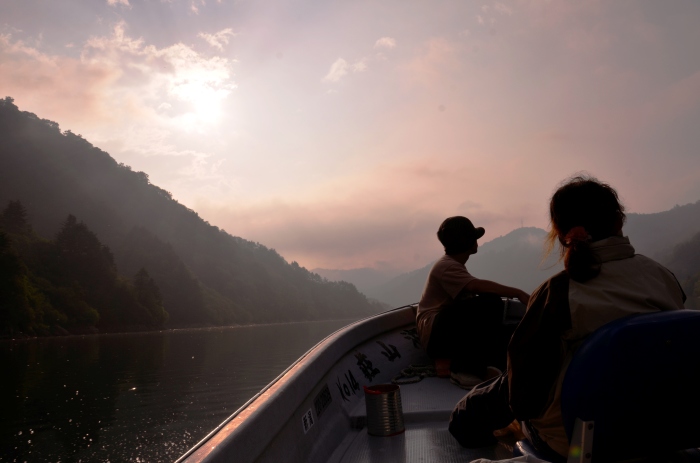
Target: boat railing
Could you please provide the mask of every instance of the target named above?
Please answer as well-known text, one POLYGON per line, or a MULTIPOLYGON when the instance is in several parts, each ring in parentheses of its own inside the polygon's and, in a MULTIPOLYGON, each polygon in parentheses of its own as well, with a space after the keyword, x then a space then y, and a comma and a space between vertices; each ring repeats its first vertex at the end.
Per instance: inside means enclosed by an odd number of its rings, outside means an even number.
POLYGON ((333 332, 314 345, 276 377, 229 416, 174 462, 177 463, 183 463, 214 436, 221 431, 230 423, 262 396, 299 364, 315 352, 318 352, 319 348, 341 333, 346 331, 371 320, 410 308, 415 312, 418 303, 414 303, 395 308, 359 319, 333 332))

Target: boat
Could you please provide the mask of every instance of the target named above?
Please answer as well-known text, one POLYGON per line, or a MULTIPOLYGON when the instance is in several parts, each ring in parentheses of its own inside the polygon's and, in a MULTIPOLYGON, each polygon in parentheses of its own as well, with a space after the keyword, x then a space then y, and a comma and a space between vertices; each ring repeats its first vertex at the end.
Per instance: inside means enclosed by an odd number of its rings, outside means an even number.
MULTIPOLYGON (((462 448, 448 432, 447 425, 452 408, 467 392, 437 373, 434 362, 428 357, 419 342, 415 324, 417 304, 411 304, 354 322, 323 339, 181 457, 175 463, 264 462, 327 462, 331 463, 370 462, 470 462, 477 459, 506 460, 518 455, 532 456, 527 461, 541 461, 525 441, 518 441, 511 435, 500 438, 498 445, 477 449, 462 448), (396 384, 400 385, 394 399, 403 413, 393 435, 378 435, 367 428, 375 418, 365 396, 374 386, 396 384)), ((607 461, 603 458, 591 459, 592 417, 585 420, 575 418, 579 437, 568 462, 607 461)), ((504 323, 517 323, 525 311, 521 303, 504 299, 504 323)), ((683 449, 700 446, 698 424, 691 424, 685 434, 693 436, 683 449)), ((690 323, 681 315, 680 324, 691 330, 700 329, 700 312, 692 311, 690 323)), ((683 459, 662 461, 700 461, 700 450, 692 449, 683 454, 683 459)), ((685 344, 684 362, 690 356, 699 359, 698 348, 685 344)), ((689 409, 700 409, 697 393, 689 409)), ((691 373, 694 382, 700 375, 691 373)))
MULTIPOLYGON (((443 377, 434 376, 433 362, 426 354, 419 341, 415 324, 417 303, 382 313, 350 324, 323 339, 180 458, 177 463, 212 462, 321 462, 398 461, 469 461, 476 458, 500 459, 512 456, 512 442, 486 449, 462 449, 447 430, 447 423, 453 407, 467 392, 443 377), (400 396, 405 432, 391 437, 377 437, 368 434, 364 386, 390 384, 399 377, 400 396)), ((505 306, 507 318, 519 310, 515 300, 505 306)))

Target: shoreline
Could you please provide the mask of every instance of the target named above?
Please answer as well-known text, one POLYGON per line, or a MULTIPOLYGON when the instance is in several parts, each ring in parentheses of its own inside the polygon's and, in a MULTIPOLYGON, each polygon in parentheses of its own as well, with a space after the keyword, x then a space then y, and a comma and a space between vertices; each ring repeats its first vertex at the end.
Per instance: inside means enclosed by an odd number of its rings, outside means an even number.
POLYGON ((96 336, 120 336, 131 335, 164 333, 172 333, 186 331, 198 331, 207 330, 230 329, 263 326, 290 325, 304 323, 317 323, 335 321, 346 321, 350 323, 364 317, 357 318, 326 319, 318 320, 305 320, 278 322, 228 325, 195 326, 187 327, 179 327, 156 329, 142 329, 127 331, 102 332, 86 333, 77 333, 57 334, 42 336, 21 334, 0 336, 0 344, 4 343, 21 342, 43 339, 54 339, 96 336))

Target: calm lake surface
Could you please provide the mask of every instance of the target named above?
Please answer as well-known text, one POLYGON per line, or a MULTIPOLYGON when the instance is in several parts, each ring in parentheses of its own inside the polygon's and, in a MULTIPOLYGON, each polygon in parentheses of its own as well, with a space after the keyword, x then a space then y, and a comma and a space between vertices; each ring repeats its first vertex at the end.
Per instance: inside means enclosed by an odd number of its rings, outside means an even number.
POLYGON ((169 331, 150 333, 80 336, 0 342, 0 417, 0 462, 172 462, 242 405, 316 343, 351 320, 169 331))

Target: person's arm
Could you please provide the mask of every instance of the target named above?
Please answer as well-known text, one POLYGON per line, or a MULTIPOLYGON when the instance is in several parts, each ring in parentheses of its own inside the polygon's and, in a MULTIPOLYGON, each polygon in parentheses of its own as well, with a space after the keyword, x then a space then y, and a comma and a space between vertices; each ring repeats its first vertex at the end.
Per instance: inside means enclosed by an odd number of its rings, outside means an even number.
POLYGON ((479 279, 474 279, 467 284, 464 289, 472 293, 492 293, 503 297, 516 298, 522 303, 527 305, 530 297, 527 293, 517 288, 506 286, 489 280, 479 279))
POLYGON ((549 280, 533 293, 525 315, 514 332, 508 347, 508 374, 510 406, 516 418, 520 420, 536 418, 540 416, 551 401, 551 393, 560 373, 564 356, 563 333, 571 327, 571 318, 568 297, 569 279, 566 273, 562 272, 549 280))

